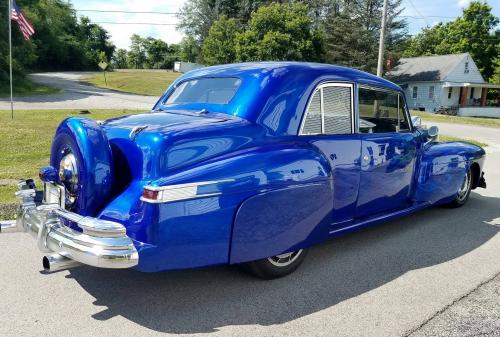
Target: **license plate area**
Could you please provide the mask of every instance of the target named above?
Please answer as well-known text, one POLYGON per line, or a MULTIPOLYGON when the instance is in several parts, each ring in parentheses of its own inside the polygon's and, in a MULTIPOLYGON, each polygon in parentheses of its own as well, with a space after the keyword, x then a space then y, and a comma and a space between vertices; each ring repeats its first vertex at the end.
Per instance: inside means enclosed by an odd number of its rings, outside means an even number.
POLYGON ((63 209, 65 209, 65 190, 64 186, 59 185, 52 182, 45 182, 43 186, 44 186, 43 191, 43 203, 48 204, 57 204, 63 209))

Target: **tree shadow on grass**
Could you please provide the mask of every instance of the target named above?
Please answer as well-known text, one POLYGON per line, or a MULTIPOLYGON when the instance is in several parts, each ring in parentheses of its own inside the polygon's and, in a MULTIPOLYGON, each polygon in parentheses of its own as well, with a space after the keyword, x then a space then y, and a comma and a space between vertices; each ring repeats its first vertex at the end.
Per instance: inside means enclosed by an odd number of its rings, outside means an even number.
POLYGON ((453 210, 441 208, 430 209, 407 217, 329 241, 313 248, 304 263, 294 274, 278 280, 266 281, 255 279, 231 267, 226 267, 148 274, 127 270, 118 271, 97 269, 86 267, 73 269, 68 277, 74 278, 83 288, 96 298, 95 305, 108 307, 93 316, 98 320, 106 320, 119 315, 147 328, 162 332, 175 333, 203 333, 215 331, 224 326, 233 325, 260 324, 265 326, 284 323, 327 308, 381 286, 412 270, 439 264, 459 257, 477 248, 497 234, 499 228, 489 223, 500 216, 500 199, 482 196, 474 193, 466 206, 453 210))

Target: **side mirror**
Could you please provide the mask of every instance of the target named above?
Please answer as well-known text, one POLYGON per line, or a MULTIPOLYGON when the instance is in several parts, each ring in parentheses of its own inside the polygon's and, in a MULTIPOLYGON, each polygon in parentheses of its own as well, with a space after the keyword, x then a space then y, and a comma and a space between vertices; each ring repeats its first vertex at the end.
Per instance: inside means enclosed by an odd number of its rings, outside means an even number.
POLYGON ((412 125, 415 127, 413 128, 417 128, 417 129, 422 127, 422 121, 421 117, 417 116, 413 116, 411 117, 412 125))
POLYGON ((436 139, 439 133, 439 130, 437 126, 432 126, 428 128, 427 133, 429 137, 429 138, 436 139))

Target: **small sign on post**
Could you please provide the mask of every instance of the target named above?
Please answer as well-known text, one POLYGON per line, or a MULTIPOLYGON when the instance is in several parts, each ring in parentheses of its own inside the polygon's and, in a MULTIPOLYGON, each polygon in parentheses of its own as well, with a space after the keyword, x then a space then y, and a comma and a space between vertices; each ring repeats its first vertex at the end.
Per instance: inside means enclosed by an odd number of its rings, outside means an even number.
POLYGON ((106 72, 107 66, 108 68, 108 63, 107 63, 103 61, 101 61, 101 63, 100 61, 98 65, 103 71, 104 78, 105 82, 106 87, 107 85, 106 72))

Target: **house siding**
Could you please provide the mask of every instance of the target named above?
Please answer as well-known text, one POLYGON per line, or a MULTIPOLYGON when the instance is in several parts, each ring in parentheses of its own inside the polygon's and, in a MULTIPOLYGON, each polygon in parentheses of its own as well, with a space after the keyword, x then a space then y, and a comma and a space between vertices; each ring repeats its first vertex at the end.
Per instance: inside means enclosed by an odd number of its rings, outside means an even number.
POLYGON ((426 111, 436 111, 441 105, 441 99, 443 92, 442 88, 443 82, 415 82, 409 83, 405 90, 405 94, 408 106, 410 109, 419 110, 423 108, 426 111), (434 97, 429 99, 429 91, 432 86, 434 87, 434 97), (417 98, 413 98, 413 87, 417 86, 417 98))
POLYGON ((485 82, 478 68, 475 63, 470 56, 466 55, 453 70, 442 80, 452 82, 462 82, 481 83, 485 82), (465 74, 465 63, 468 62, 469 72, 465 74))
POLYGON ((459 104, 460 88, 458 87, 452 87, 452 93, 451 98, 448 99, 448 92, 449 88, 447 87, 441 87, 441 106, 445 106, 449 107, 458 106, 459 104))

